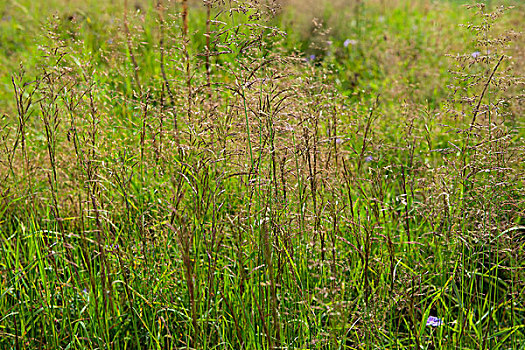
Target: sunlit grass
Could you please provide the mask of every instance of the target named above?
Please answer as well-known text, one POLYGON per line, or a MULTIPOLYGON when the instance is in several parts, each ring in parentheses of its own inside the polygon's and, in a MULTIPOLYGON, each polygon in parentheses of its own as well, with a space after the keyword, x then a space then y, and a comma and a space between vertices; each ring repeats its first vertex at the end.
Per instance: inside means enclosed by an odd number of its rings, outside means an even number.
POLYGON ((90 2, 54 0, 45 2, 12 1, 0 8, 0 226, 2 253, 0 257, 0 348, 39 349, 520 349, 524 347, 523 251, 525 242, 523 175, 523 40, 515 28, 524 14, 523 5, 499 14, 495 2, 486 7, 469 9, 454 2, 372 1, 298 2, 254 4, 250 2, 189 2, 188 31, 181 16, 184 1, 90 2))

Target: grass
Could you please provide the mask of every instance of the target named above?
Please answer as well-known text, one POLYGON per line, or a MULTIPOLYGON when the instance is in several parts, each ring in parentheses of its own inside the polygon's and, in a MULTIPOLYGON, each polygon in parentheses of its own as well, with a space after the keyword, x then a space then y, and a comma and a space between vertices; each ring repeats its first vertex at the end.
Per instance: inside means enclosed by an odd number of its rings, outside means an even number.
POLYGON ((493 2, 469 8, 452 1, 263 1, 163 1, 85 2, 58 0, 39 2, 20 0, 0 4, 0 240, 0 348, 42 349, 525 349, 524 220, 523 37, 517 31, 525 13, 520 2, 493 2))

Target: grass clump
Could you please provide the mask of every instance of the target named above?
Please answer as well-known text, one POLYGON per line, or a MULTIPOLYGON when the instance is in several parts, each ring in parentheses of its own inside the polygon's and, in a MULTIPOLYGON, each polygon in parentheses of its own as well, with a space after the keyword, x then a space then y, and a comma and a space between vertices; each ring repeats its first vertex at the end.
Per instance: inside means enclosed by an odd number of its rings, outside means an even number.
POLYGON ((410 349, 521 349, 525 344, 524 278, 523 89, 522 35, 511 27, 523 17, 523 6, 478 5, 466 7, 446 2, 322 2, 314 16, 296 1, 210 1, 102 2, 92 6, 57 0, 49 3, 13 2, 2 9, 2 27, 11 28, 12 37, 0 36, 2 75, 0 141, 0 235, 2 240, 0 344, 2 348, 97 349, 410 349), (33 17, 27 9, 40 7, 33 17), (46 18, 51 8, 59 10, 46 18))

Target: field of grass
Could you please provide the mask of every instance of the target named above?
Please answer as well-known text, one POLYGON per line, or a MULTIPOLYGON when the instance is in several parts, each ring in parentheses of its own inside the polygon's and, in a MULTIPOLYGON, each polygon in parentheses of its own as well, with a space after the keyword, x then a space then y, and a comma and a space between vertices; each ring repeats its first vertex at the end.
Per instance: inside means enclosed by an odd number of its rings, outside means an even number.
POLYGON ((525 196, 524 41, 525 5, 520 1, 488 1, 469 7, 463 1, 399 0, 178 0, 2 0, 0 10, 0 349, 491 349, 525 349, 525 196))

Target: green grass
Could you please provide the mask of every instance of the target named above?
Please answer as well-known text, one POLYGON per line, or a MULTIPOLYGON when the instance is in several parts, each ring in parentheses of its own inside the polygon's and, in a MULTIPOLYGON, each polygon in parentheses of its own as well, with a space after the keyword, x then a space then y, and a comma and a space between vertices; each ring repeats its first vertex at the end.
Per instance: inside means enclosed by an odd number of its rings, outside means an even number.
POLYGON ((501 14, 496 0, 480 10, 467 8, 456 1, 288 1, 288 7, 256 6, 247 1, 210 4, 189 1, 187 30, 183 22, 184 2, 99 2, 10 0, 0 5, 0 311, 0 348, 26 349, 525 349, 524 219, 523 38, 516 32, 525 14, 523 4, 501 14), (436 328, 425 325, 429 316, 439 317, 444 323, 436 328))

